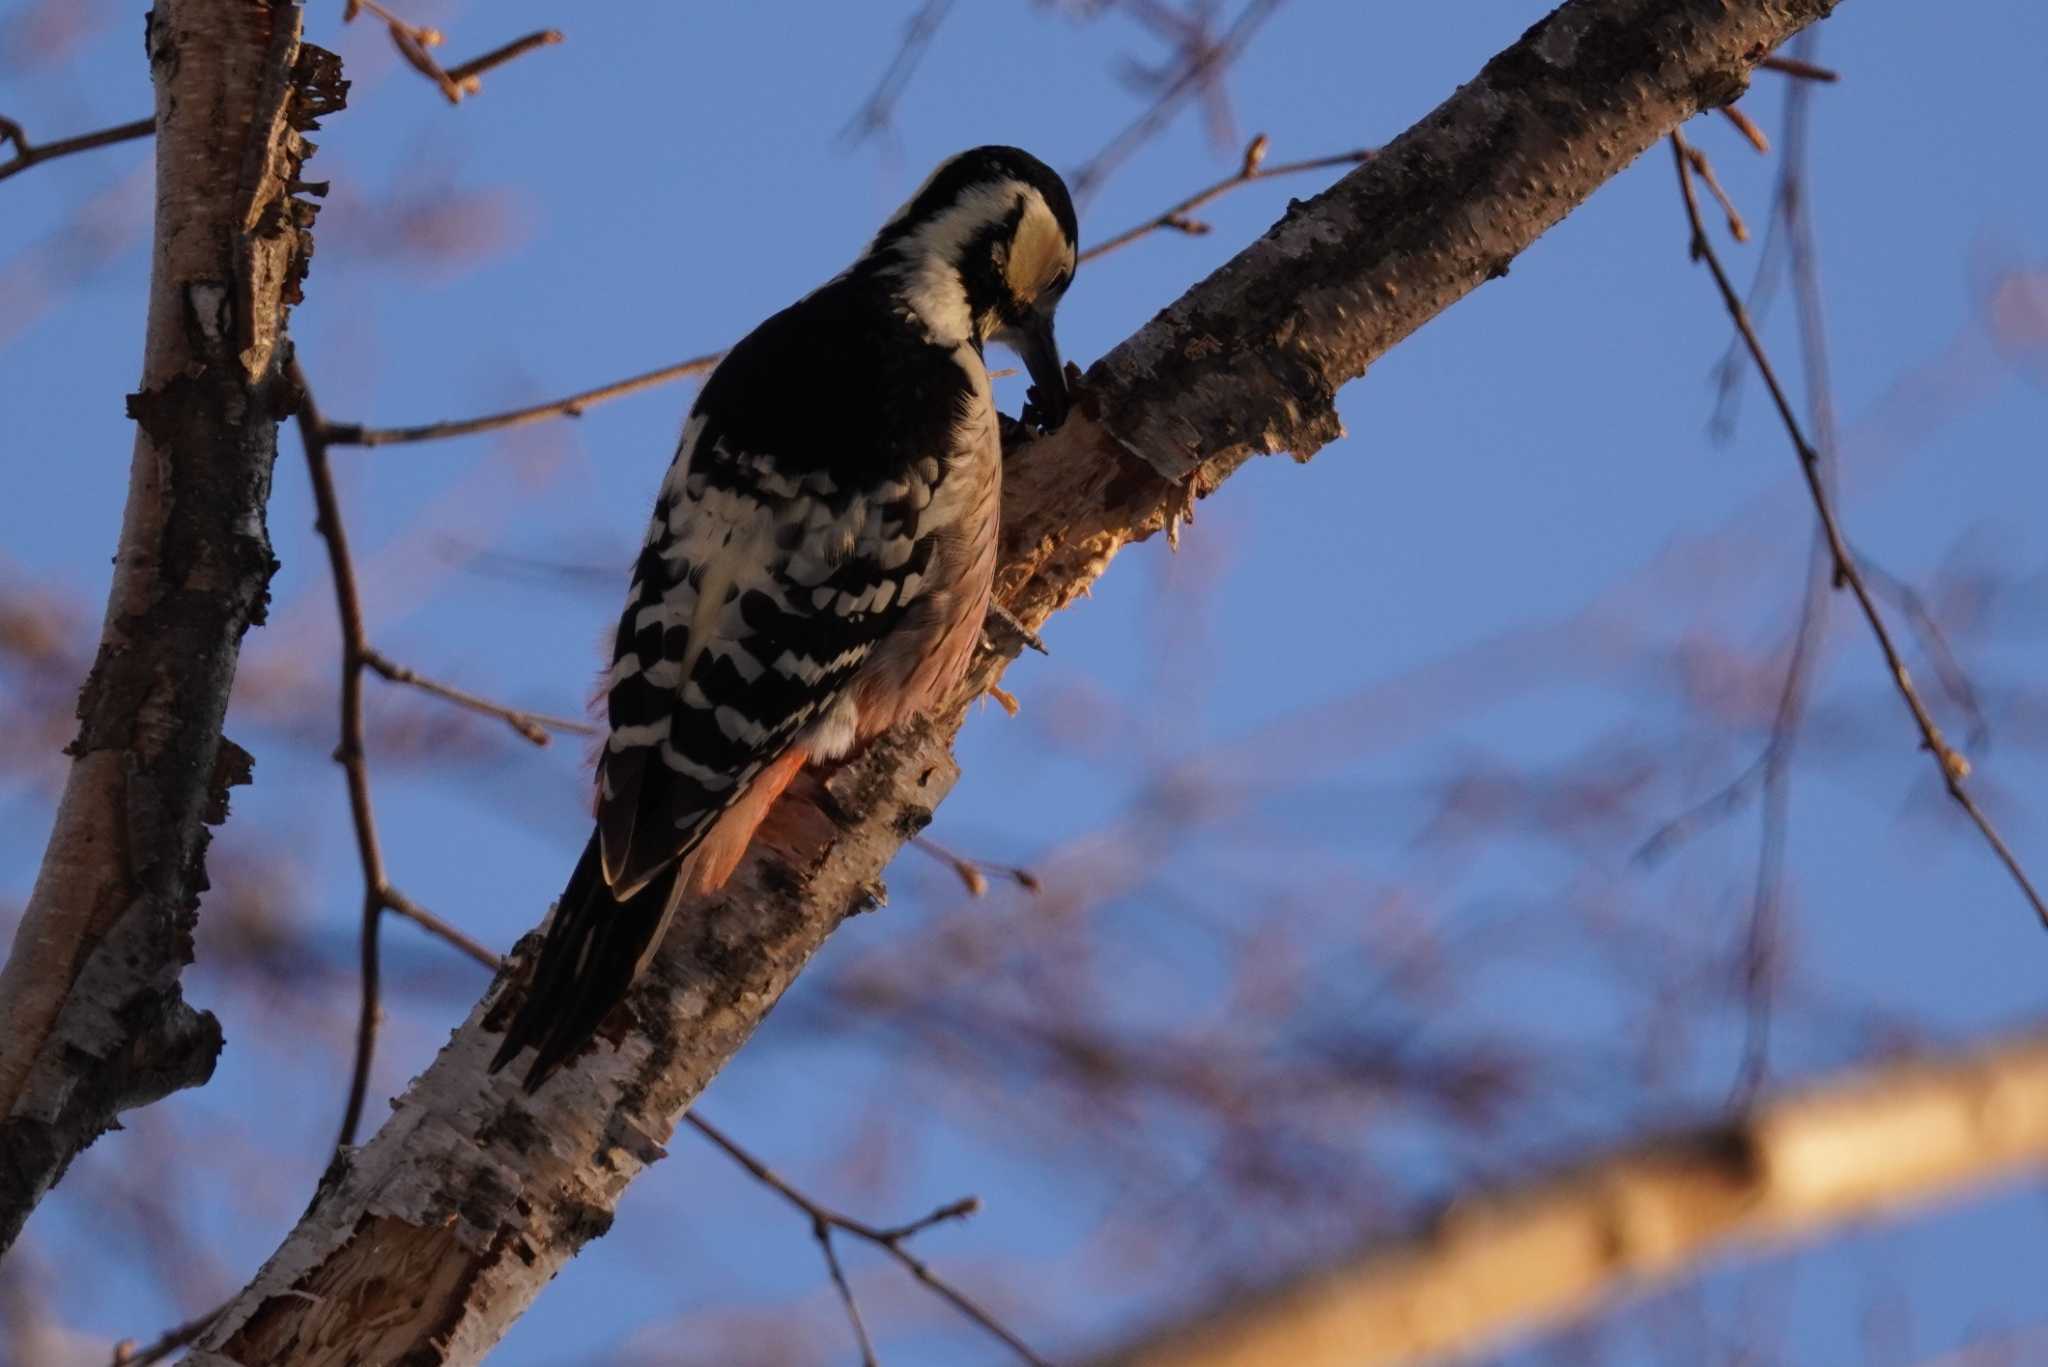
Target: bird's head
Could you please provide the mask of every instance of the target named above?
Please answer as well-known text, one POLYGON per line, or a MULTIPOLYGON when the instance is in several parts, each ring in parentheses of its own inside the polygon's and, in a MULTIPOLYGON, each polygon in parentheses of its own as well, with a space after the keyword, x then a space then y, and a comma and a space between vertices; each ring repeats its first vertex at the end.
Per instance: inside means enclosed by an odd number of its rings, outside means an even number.
POLYGON ((1049 429, 1064 419, 1070 402, 1054 334, 1054 312, 1074 274, 1077 258, 1077 222, 1071 198, 1063 180, 1040 160, 1017 148, 991 144, 950 157, 881 229, 864 259, 899 280, 903 300, 937 339, 977 346, 994 339, 1019 353, 1035 385, 1037 404, 1049 429))

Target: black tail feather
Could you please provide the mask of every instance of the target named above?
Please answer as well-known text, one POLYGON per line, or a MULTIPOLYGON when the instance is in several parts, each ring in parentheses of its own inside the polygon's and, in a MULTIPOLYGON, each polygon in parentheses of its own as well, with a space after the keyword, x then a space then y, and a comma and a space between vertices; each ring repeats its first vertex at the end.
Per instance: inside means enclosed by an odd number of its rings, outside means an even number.
POLYGON ((658 877, 623 902, 615 901, 603 878, 598 837, 594 832, 560 899, 546 933, 531 982, 489 1070, 497 1073, 531 1043, 538 1051, 522 1085, 529 1093, 537 1090, 557 1068, 584 1047, 628 989, 646 950, 663 925, 672 877, 658 877))

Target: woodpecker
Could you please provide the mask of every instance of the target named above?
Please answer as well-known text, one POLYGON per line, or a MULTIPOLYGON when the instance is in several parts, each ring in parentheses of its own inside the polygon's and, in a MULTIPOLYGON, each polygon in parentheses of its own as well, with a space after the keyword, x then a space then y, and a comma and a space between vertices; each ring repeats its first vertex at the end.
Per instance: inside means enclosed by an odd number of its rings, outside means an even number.
POLYGON ((532 981, 490 1069, 496 1073, 530 1044, 537 1050, 523 1085, 532 1092, 585 1045, 649 959, 678 910, 727 882, 770 807, 805 765, 839 761, 868 739, 936 705, 963 675, 988 610, 997 550, 1002 445, 983 349, 993 339, 1025 361, 1041 426, 1058 427, 1070 403, 1052 321, 1077 264, 1077 222, 1069 191, 1052 169, 1019 148, 984 145, 945 160, 843 273, 761 324, 731 349, 702 385, 656 499, 601 687, 610 726, 596 766, 596 826, 547 924, 532 981))

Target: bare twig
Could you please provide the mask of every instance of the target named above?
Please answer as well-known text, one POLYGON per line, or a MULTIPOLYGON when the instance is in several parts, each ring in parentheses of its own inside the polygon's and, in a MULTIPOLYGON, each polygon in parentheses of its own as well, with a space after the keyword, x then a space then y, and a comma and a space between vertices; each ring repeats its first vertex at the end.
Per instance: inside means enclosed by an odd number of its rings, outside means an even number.
POLYGON ((933 1273, 929 1266, 903 1246, 910 1238, 938 1224, 969 1217, 981 1208, 977 1198, 967 1197, 941 1207, 916 1220, 899 1226, 878 1227, 832 1211, 798 1190, 714 1126, 692 1113, 683 1119, 754 1177, 809 1217, 854 1324, 868 1363, 873 1361, 864 1330, 831 1244, 831 1232, 841 1231, 882 1249, 937 1295, 1013 1351, 1020 1359, 1037 1367, 1048 1367, 1047 1363, 977 1303, 933 1273))
POLYGON ((711 370, 724 355, 719 351, 544 403, 482 417, 395 428, 367 428, 359 424, 330 424, 327 439, 329 444, 371 447, 451 438, 519 427, 563 417, 579 417, 589 407, 711 370))
POLYGON ((1731 236, 1738 242, 1747 242, 1750 236, 1748 228, 1732 200, 1718 180, 1709 161, 1701 150, 1688 143, 1684 145, 1684 154, 1693 171, 1707 186, 1723 210, 1731 236))
POLYGON ((387 886, 380 890, 384 909, 404 917, 432 934, 462 951, 487 969, 496 970, 501 964, 501 957, 477 940, 427 910, 395 888, 387 886))
POLYGON ((1695 260, 1704 261, 1775 405, 1794 448, 1828 544, 1836 586, 1850 589, 1873 633, 1895 685, 1921 733, 1923 745, 1934 755, 1948 792, 1975 823, 2044 924, 2048 926, 2048 907, 2014 854, 1963 784, 1969 772, 1968 760, 1947 742, 1916 688, 1843 535, 1824 481, 1821 457, 1806 436, 1752 326, 1743 303, 1706 234, 1692 180, 1688 143, 1675 130, 1670 136, 1683 201, 1691 231, 1690 253, 1695 260))
MULTIPOLYGON (((1826 627, 1831 597, 1831 563, 1825 537, 1817 525, 1811 537, 1800 619, 1769 746, 1763 758, 1763 822, 1755 889, 1743 961, 1743 988, 1747 1004, 1743 1051, 1730 1106, 1739 1111, 1754 1102, 1766 1079, 1780 944, 1784 854, 1788 837, 1790 768, 1826 627)), ((1815 433, 1821 486, 1832 495, 1837 463, 1837 433, 1818 273, 1818 253, 1806 207, 1807 128, 1812 86, 1801 84, 1789 93, 1785 109, 1785 145, 1772 206, 1773 228, 1783 228, 1799 305, 1797 316, 1807 412, 1815 433)), ((1810 48, 1818 36, 1809 29, 1794 40, 1810 48)))
POLYGON ((340 741, 334 756, 344 768, 363 879, 360 939, 361 1005, 351 1082, 337 1145, 353 1144, 359 1123, 376 1039, 379 991, 379 925, 385 904, 381 892, 388 884, 377 833, 366 762, 362 700, 362 682, 367 644, 353 565, 328 459, 328 444, 321 418, 297 360, 292 361, 292 380, 297 393, 299 427, 317 507, 317 528, 327 548, 342 638, 340 741))
POLYGON ((1833 83, 1840 80, 1839 72, 1800 59, 1773 55, 1764 58, 1759 64, 1760 68, 1799 78, 1826 83, 1833 83))
POLYGON ((1809 565, 1802 606, 1768 744, 1756 765, 1763 793, 1761 839, 1750 913, 1741 960, 1743 993, 1746 1002, 1744 1042, 1730 1101, 1731 1109, 1740 1112, 1752 1104, 1766 1080, 1774 992, 1778 979, 1784 860, 1789 824, 1789 777, 1827 617, 1830 577, 1825 546, 1817 532, 1809 552, 1809 565))
MULTIPOLYGON (((577 417, 590 407, 712 370, 723 356, 722 351, 696 356, 681 362, 553 400, 496 414, 403 427, 378 428, 346 423, 326 423, 327 444, 372 447, 446 439, 510 429, 565 417, 577 417)), ((1248 183, 1332 167, 1355 165, 1374 154, 1367 149, 1270 166, 1262 164, 1269 141, 1262 134, 1249 144, 1240 167, 1233 175, 1204 188, 1146 222, 1126 230, 1084 252, 1080 260, 1093 260, 1154 232, 1168 229, 1194 233, 1207 232, 1207 226, 1186 218, 1190 212, 1248 183)))
POLYGON ((1633 861, 1648 866, 1657 864, 1701 831, 1731 818, 1745 807, 1760 788, 1770 751, 1768 746, 1735 778, 1718 790, 1663 823, 1638 845, 1631 857, 1633 861))
POLYGON ((413 687, 473 712, 505 721, 512 730, 536 746, 546 746, 550 741, 549 730, 586 735, 595 734, 598 728, 589 722, 511 707, 424 676, 409 667, 398 664, 379 651, 366 647, 362 663, 390 682, 413 687))
MULTIPOLYGON (((361 997, 354 1062, 337 1146, 353 1144, 360 1122, 376 1043, 381 985, 379 934, 383 912, 394 910, 485 963, 494 965, 497 957, 479 943, 432 915, 391 885, 383 862, 370 787, 364 738, 363 675, 381 660, 368 641, 351 555, 328 457, 332 439, 296 358, 290 363, 290 381, 296 396, 296 412, 317 508, 316 527, 326 544, 342 639, 340 740, 334 755, 344 770, 363 881, 360 933, 361 997)), ((454 699, 473 707, 484 700, 454 699)))
POLYGON ((429 49, 441 45, 445 39, 441 31, 430 26, 415 25, 401 18, 375 0, 346 0, 344 22, 352 22, 365 9, 384 21, 392 42, 406 62, 437 86, 451 104, 459 103, 464 91, 432 57, 429 49))
POLYGON ((1720 112, 1761 155, 1770 152, 1770 142, 1764 131, 1735 104, 1720 106, 1720 112))
POLYGON ((1912 627, 1950 701, 1966 716, 1968 728, 1967 745, 1980 749, 1990 743, 1989 723, 1976 690, 1923 596, 1913 586, 1897 578, 1868 556, 1859 555, 1859 565, 1876 593, 1891 600, 1912 627))
POLYGON ((917 836, 910 842, 912 846, 949 867, 961 880, 971 897, 980 897, 986 893, 988 886, 987 874, 992 873, 1014 883, 1028 892, 1039 892, 1042 886, 1038 877, 1026 868, 975 859, 960 855, 924 836, 917 836))
MULTIPOLYGON (((1825 626, 1833 568, 1824 531, 1815 526, 1801 613, 1768 743, 1752 764, 1721 791, 1660 829, 1637 855, 1652 860, 1707 822, 1726 819, 1761 791, 1761 841, 1751 907, 1740 964, 1741 988, 1747 1004, 1742 1055, 1729 1106, 1738 1111, 1753 1101, 1766 1077, 1775 991, 1784 860, 1789 816, 1788 779, 1825 626)), ((1784 151, 1771 211, 1769 236, 1750 296, 1751 309, 1767 295, 1780 269, 1780 253, 1788 257, 1797 301, 1807 411, 1822 464, 1823 483, 1832 489, 1837 444, 1812 221, 1806 210, 1807 119, 1812 86, 1803 84, 1790 91, 1785 112, 1784 151)), ((1859 560, 1859 569, 1880 593, 1897 599, 1934 657, 1944 687, 1972 717, 1974 738, 1982 721, 1970 686, 1916 594, 1867 560, 1859 560)), ((1721 365, 1724 404, 1730 391, 1726 385, 1747 353, 1738 334, 1731 357, 1721 365)), ((1809 50, 1816 36, 1810 29, 1797 40, 1809 50)))
POLYGON ((434 59, 429 49, 442 40, 438 30, 417 28, 392 19, 386 27, 395 47, 408 63, 434 84, 451 104, 459 104, 465 92, 434 59))
POLYGON ((465 95, 478 93, 481 87, 480 75, 539 47, 558 44, 564 41, 564 35, 558 30, 548 29, 530 33, 447 70, 447 77, 460 87, 465 95))
POLYGON ((1208 224, 1187 216, 1193 211, 1238 188, 1253 182, 1322 169, 1359 164, 1373 155, 1372 148, 1268 166, 1263 164, 1270 143, 1266 134, 1259 134, 1248 144, 1237 172, 1204 188, 1149 219, 1081 252, 1079 259, 1085 262, 1105 255, 1153 233, 1167 229, 1197 236, 1209 232, 1208 224))
POLYGON ((1213 88, 1259 28, 1279 6, 1280 0, 1250 0, 1220 38, 1191 44, 1180 68, 1161 82, 1162 89, 1152 105, 1072 174, 1071 180, 1076 197, 1085 197, 1098 187, 1109 172, 1168 125, 1188 98, 1213 88))
POLYGON ((168 1330, 147 1346, 138 1348, 132 1340, 122 1340, 115 1345, 109 1367, 147 1367, 163 1361, 195 1340, 219 1315, 226 1306, 218 1306, 204 1314, 168 1330))
POLYGON ((859 1347, 863 1367, 879 1367, 871 1340, 832 1239, 832 1226, 821 1217, 813 1216, 811 1221, 813 1236, 819 1244, 831 1279, 840 1296, 859 1347))
POLYGON ((902 43, 871 94, 842 129, 841 137, 851 143, 857 143, 887 128, 891 121, 894 107, 952 6, 953 0, 925 0, 905 24, 902 43))
POLYGON ((346 0, 343 22, 352 22, 365 9, 383 21, 394 44, 406 61, 436 86, 451 104, 458 104, 465 96, 477 94, 481 88, 480 75, 536 48, 560 43, 564 36, 555 29, 535 31, 452 68, 442 68, 429 51, 443 44, 446 35, 434 27, 414 24, 397 15, 376 0, 346 0))
POLYGON ((0 116, 0 145, 12 144, 16 153, 8 160, 0 163, 0 181, 41 162, 126 141, 153 136, 155 129, 154 116, 93 132, 42 144, 31 144, 19 122, 0 116))

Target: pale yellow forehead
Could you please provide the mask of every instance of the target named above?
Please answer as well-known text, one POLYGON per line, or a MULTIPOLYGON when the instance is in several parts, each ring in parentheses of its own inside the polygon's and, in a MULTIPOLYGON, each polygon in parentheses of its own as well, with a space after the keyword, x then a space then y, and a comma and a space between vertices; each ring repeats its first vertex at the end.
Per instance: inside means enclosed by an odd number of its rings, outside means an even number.
POLYGON ((1006 266, 1007 279, 1014 294, 1021 299, 1030 299, 1041 293, 1064 272, 1070 272, 1075 262, 1063 231, 1039 195, 1032 193, 1026 196, 1024 211, 1011 246, 1006 266))

